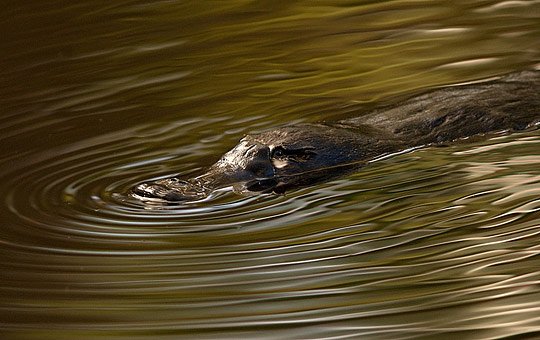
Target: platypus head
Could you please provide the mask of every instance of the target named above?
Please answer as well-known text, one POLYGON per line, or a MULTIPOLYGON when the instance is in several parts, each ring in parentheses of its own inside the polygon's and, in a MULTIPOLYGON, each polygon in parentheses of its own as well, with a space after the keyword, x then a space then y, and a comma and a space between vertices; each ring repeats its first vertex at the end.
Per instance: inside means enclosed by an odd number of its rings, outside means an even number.
POLYGON ((225 154, 201 176, 187 180, 169 179, 138 185, 133 192, 140 197, 159 198, 171 201, 200 199, 206 197, 212 190, 232 186, 236 192, 245 194, 252 192, 268 192, 283 193, 288 190, 324 181, 347 173, 362 166, 364 160, 368 160, 372 153, 370 149, 379 142, 374 137, 377 132, 319 124, 303 124, 284 127, 244 137, 234 148, 225 154))

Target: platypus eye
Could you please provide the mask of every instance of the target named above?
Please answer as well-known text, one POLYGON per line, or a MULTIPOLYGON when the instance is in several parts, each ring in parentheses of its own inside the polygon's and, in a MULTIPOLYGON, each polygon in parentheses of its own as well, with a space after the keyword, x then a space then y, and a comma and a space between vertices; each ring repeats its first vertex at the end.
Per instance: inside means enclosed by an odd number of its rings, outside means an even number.
POLYGON ((279 145, 272 150, 271 158, 282 158, 286 156, 285 149, 279 145))
POLYGON ((273 149, 271 154, 271 158, 276 159, 285 159, 297 161, 304 161, 309 159, 317 153, 313 152, 314 148, 289 149, 287 149, 281 146, 278 146, 273 149))

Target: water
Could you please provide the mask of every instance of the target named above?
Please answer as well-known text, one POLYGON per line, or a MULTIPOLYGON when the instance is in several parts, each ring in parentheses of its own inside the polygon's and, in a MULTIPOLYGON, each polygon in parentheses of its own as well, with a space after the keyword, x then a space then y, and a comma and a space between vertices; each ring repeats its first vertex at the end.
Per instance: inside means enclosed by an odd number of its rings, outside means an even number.
POLYGON ((376 162, 355 175, 280 196, 244 197, 222 191, 202 202, 164 207, 145 205, 128 197, 129 188, 142 181, 174 175, 197 175, 246 134, 290 122, 330 121, 356 116, 378 104, 394 102, 437 86, 476 80, 539 65, 539 1, 387 1, 259 2, 237 1, 218 2, 58 1, 6 2, 1 15, 0 120, 0 244, 0 333, 5 339, 184 338, 196 339, 239 338, 280 339, 288 338, 367 339, 540 337, 540 153, 540 132, 492 135, 442 148, 427 148, 376 162))

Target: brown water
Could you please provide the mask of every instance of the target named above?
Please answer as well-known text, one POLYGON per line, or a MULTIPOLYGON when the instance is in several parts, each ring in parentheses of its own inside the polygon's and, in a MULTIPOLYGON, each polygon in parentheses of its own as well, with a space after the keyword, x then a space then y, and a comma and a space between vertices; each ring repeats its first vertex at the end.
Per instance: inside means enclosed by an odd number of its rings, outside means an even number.
POLYGON ((141 338, 238 339, 406 339, 415 337, 477 339, 540 336, 540 132, 500 135, 444 148, 428 148, 377 162, 356 175, 281 196, 242 197, 223 191, 203 202, 159 208, 146 206, 125 196, 131 186, 141 181, 179 174, 193 174, 216 160, 246 133, 288 123, 342 119, 360 114, 377 104, 393 102, 440 85, 470 81, 537 66, 540 61, 540 1, 472 1, 153 1, 5 1, 0 16, 1 45, 0 68, 0 220, 0 337, 7 339, 134 339, 141 338))

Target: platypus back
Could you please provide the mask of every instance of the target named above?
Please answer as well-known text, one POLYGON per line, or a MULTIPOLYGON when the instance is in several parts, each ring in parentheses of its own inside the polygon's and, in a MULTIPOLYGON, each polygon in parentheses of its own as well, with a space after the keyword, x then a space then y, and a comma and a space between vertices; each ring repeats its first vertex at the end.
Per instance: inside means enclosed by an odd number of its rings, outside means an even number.
POLYGON ((367 125, 376 127, 384 130, 401 140, 409 146, 415 146, 452 141, 458 139, 480 134, 501 130, 522 130, 540 121, 540 71, 525 71, 511 74, 492 81, 443 88, 415 97, 393 106, 381 108, 363 116, 342 122, 351 125, 367 125))

